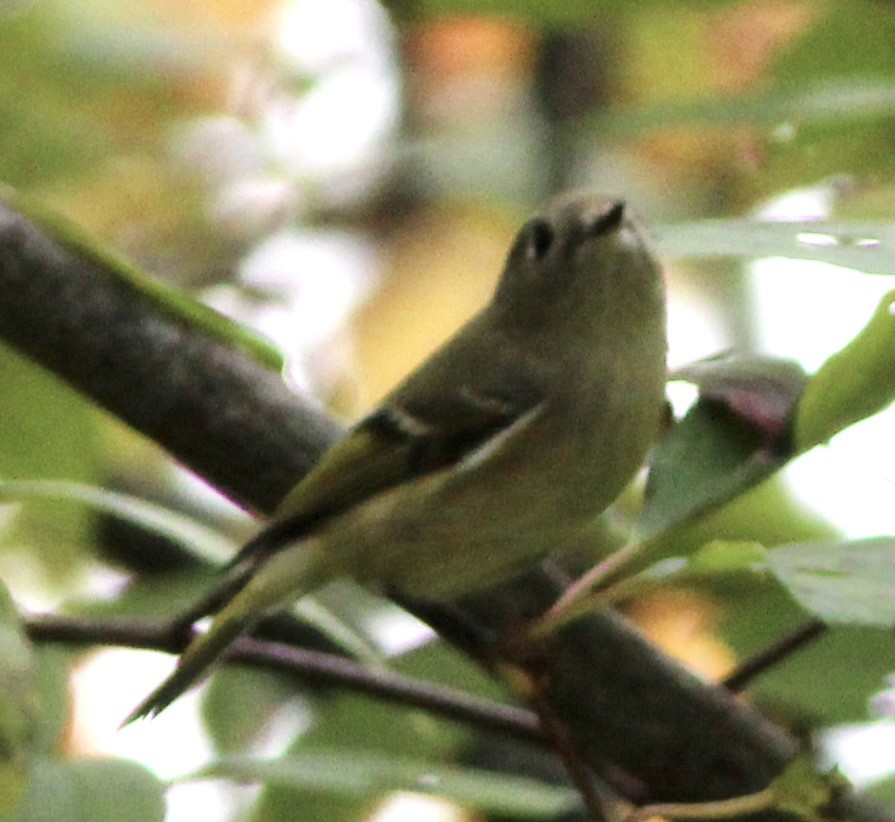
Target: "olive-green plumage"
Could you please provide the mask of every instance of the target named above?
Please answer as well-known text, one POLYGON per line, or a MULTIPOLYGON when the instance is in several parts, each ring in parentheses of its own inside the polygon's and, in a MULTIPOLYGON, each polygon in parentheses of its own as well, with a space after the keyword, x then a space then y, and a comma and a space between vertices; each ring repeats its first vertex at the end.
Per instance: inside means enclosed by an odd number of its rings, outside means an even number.
POLYGON ((284 499, 270 525, 245 547, 230 567, 234 579, 245 580, 214 617, 211 628, 190 645, 173 674, 132 713, 127 721, 159 712, 198 680, 229 644, 271 609, 293 601, 336 576, 347 575, 376 588, 425 599, 444 600, 459 597, 508 578, 564 544, 615 499, 640 466, 660 421, 665 377, 665 309, 662 276, 641 232, 622 201, 579 193, 554 199, 522 227, 511 249, 501 278, 491 302, 390 394, 376 411, 358 423, 284 499))

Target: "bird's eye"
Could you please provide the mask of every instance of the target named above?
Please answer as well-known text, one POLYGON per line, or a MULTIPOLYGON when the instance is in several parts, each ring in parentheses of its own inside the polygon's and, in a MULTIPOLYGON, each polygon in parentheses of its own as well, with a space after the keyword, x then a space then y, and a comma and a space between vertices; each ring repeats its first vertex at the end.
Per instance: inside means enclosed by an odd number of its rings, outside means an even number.
POLYGON ((595 236, 599 236, 611 233, 619 228, 624 218, 625 206, 625 202, 616 202, 592 220, 589 233, 595 236))
POLYGON ((524 247, 526 256, 531 262, 537 262, 543 259, 549 252, 554 242, 555 234, 551 225, 543 219, 537 218, 530 222, 525 233, 524 247))

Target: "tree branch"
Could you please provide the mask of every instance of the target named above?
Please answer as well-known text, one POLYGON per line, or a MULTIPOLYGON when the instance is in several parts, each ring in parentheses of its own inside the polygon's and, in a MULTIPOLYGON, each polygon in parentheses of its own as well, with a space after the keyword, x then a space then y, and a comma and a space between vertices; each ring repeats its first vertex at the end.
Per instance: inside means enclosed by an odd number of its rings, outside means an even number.
MULTIPOLYGON (((546 742, 536 714, 524 709, 475 698, 454 689, 434 685, 390 672, 374 670, 340 656, 295 647, 281 643, 244 636, 236 641, 226 658, 226 662, 280 672, 317 686, 343 688, 394 704, 421 709, 439 716, 471 725, 477 728, 506 734, 520 740, 544 746, 546 742)), ((35 616, 25 620, 25 631, 33 642, 118 646, 146 649, 178 654, 184 650, 192 635, 181 631, 172 634, 167 625, 151 625, 142 620, 127 619, 101 620, 56 616, 35 616)))
POLYGON ((728 675, 722 680, 721 685, 732 692, 740 692, 746 688, 750 681, 769 670, 782 661, 823 635, 827 630, 827 625, 820 620, 812 619, 757 654, 741 663, 728 675))
MULTIPOLYGON (((289 391, 277 376, 246 353, 159 305, 101 259, 69 244, 0 202, 0 337, 169 450, 174 456, 244 506, 267 513, 339 435, 340 428, 289 391)), ((595 771, 619 785, 612 773, 625 772, 628 796, 634 783, 637 801, 664 802, 709 801, 762 790, 795 754, 799 745, 790 735, 724 689, 699 680, 651 646, 633 627, 614 613, 598 613, 562 628, 536 655, 508 661, 541 687, 541 693, 595 771)), ((500 642, 522 623, 547 610, 567 583, 547 566, 450 609, 425 603, 406 603, 447 638, 487 665, 502 660, 500 642)))
POLYGON ((290 486, 314 464, 322 451, 341 435, 341 425, 319 413, 309 411, 276 373, 265 368, 248 353, 198 329, 191 318, 163 310, 150 295, 119 274, 107 259, 92 258, 61 235, 51 236, 3 201, 0 196, 0 338, 55 374, 138 431, 164 446, 173 456, 238 503, 258 512, 270 512, 290 486))

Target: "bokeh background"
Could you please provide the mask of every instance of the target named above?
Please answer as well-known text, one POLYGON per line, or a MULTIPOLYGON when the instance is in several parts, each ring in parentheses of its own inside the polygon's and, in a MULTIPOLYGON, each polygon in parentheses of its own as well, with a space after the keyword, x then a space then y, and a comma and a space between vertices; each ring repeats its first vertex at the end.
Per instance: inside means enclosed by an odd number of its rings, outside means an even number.
MULTIPOLYGON (((730 348, 792 357, 812 371, 864 325, 892 278, 815 261, 711 254, 687 255, 685 225, 707 219, 866 220, 877 226, 893 223, 893 16, 891 2, 806 0, 654 2, 490 0, 336 0, 202 1, 6 0, 0 3, 0 179, 70 218, 102 244, 267 336, 287 355, 289 381, 347 421, 362 413, 488 298, 512 234, 529 211, 553 191, 587 186, 624 195, 655 230, 670 289, 670 364, 677 365, 730 348)), ((62 479, 128 491, 173 506, 240 538, 252 532, 251 520, 141 439, 8 350, 0 347, 0 476, 18 479, 62 479)), ((147 552, 138 535, 82 504, 31 501, 0 506, 0 575, 24 609, 47 610, 78 600, 114 599, 126 586, 140 554, 160 579, 178 563, 177 553, 155 545, 147 552)), ((172 663, 161 655, 110 650, 78 656, 70 691, 61 692, 56 751, 70 757, 128 756, 168 779, 202 765, 222 736, 208 738, 193 693, 155 722, 118 732, 117 722, 172 663)), ((788 490, 785 527, 769 515, 762 534, 870 536, 895 533, 892 409, 795 461, 779 482, 788 490)), ((455 743, 456 732, 347 697, 323 712, 313 698, 294 697, 285 711, 242 715, 240 730, 260 752, 281 752, 305 732, 330 743, 400 746, 439 754, 455 743)), ((834 755, 861 785, 895 770, 892 719, 875 720, 868 701, 892 660, 863 664, 867 654, 886 647, 875 635, 848 657, 853 638, 832 655, 855 680, 847 703, 821 691, 806 726, 836 726, 834 755)), ((739 638, 712 592, 686 589, 630 602, 629 611, 652 637, 707 676, 720 676, 734 664, 739 638)), ((435 645, 426 629, 378 601, 341 602, 337 590, 330 598, 385 656, 400 655, 406 669, 491 694, 495 688, 466 663, 435 645)), ((167 819, 268 819, 293 818, 276 792, 199 782, 168 790, 167 819)), ((315 795, 308 819, 461 819, 461 810, 434 800, 388 795, 374 803, 315 795)), ((805 235, 808 245, 838 245, 836 235, 805 235)), ((786 683, 770 693, 785 715, 786 683)), ((234 671, 218 689, 240 685, 234 671)))

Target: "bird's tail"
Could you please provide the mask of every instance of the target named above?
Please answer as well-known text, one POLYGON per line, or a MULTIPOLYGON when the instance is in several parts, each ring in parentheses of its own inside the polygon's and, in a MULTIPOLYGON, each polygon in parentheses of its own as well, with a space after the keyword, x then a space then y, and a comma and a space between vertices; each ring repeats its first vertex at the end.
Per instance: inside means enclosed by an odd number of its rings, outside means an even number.
POLYGON ((319 553, 303 546, 295 546, 284 550, 258 569, 243 587, 237 590, 214 618, 209 629, 195 638, 181 657, 175 670, 125 718, 122 727, 139 718, 157 715, 186 691, 205 677, 212 665, 239 636, 246 632, 270 610, 288 600, 297 599, 325 582, 329 575, 327 565, 322 561, 319 553))

